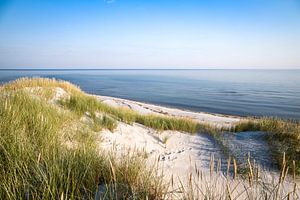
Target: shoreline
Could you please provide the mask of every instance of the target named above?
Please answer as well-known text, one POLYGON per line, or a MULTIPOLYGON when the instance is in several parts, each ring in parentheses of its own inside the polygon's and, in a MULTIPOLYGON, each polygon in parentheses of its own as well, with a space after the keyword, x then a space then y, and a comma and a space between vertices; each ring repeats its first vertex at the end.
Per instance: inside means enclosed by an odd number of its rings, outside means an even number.
POLYGON ((142 102, 126 99, 115 97, 99 95, 94 95, 90 95, 96 97, 100 101, 108 105, 115 107, 126 107, 139 113, 140 114, 155 114, 167 116, 176 117, 189 118, 196 121, 200 123, 212 125, 218 128, 226 128, 230 127, 244 119, 244 117, 227 115, 220 114, 214 113, 200 112, 194 111, 178 108, 174 108, 165 106, 142 102))
MULTIPOLYGON (((227 180, 225 173, 228 173, 228 162, 231 156, 226 154, 218 142, 211 135, 203 133, 197 133, 193 135, 178 131, 167 130, 160 132, 153 129, 137 123, 129 124, 119 122, 116 130, 112 132, 108 130, 101 131, 101 138, 98 146, 106 152, 112 152, 120 157, 124 156, 128 152, 143 152, 147 154, 147 165, 157 169, 158 175, 162 177, 165 182, 173 181, 175 185, 170 189, 178 188, 182 183, 186 188, 188 185, 189 176, 197 177, 197 173, 201 172, 201 176, 205 179, 215 178, 222 182, 227 180), (211 170, 217 170, 212 176, 211 170)), ((91 95, 103 103, 117 108, 126 107, 135 111, 141 114, 153 114, 176 117, 185 117, 193 119, 200 123, 205 123, 214 125, 220 128, 225 127, 229 127, 244 119, 234 116, 221 116, 216 114, 188 111, 175 108, 171 108, 125 99, 107 96, 91 95)), ((269 182, 273 176, 278 180, 279 171, 273 167, 260 172, 269 182)), ((264 167, 258 158, 257 166, 264 167)), ((241 160, 237 160, 238 165, 242 165, 241 160)), ((230 163, 229 168, 233 167, 230 163)), ((230 179, 234 182, 236 180, 230 179)))

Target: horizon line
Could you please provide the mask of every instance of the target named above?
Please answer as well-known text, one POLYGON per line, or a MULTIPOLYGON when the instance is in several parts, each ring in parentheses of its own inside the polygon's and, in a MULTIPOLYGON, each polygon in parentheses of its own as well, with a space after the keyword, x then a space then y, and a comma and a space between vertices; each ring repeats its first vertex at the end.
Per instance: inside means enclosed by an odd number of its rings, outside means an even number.
POLYGON ((37 71, 40 70, 52 70, 61 71, 80 70, 300 70, 300 68, 0 68, 0 70, 4 71, 5 70, 15 70, 13 71, 20 70, 37 71))

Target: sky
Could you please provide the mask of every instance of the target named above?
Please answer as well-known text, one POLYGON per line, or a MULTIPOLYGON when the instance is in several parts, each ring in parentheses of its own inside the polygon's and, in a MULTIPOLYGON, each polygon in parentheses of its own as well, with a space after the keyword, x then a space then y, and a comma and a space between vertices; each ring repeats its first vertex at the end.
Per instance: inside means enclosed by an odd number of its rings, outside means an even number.
POLYGON ((300 0, 138 0, 0 0, 0 68, 206 68, 237 68, 241 69, 252 68, 295 68, 300 69, 300 0))

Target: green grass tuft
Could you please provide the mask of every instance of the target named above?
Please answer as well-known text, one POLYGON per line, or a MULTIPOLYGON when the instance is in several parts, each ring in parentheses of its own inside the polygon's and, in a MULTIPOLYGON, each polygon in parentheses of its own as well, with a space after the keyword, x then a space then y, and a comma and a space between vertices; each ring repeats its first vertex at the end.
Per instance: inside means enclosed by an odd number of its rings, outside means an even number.
MULTIPOLYGON (((267 133, 268 140, 274 152, 280 163, 282 158, 282 152, 285 152, 287 156, 287 161, 290 165, 293 161, 293 160, 298 161, 300 160, 300 122, 291 120, 286 120, 275 118, 264 117, 262 118, 254 119, 250 119, 242 121, 235 126, 232 131, 236 132, 249 131, 262 131, 267 133)), ((297 172, 300 173, 300 163, 296 161, 297 172)))
POLYGON ((171 130, 182 131, 186 132, 193 133, 197 132, 199 127, 197 123, 192 120, 184 118, 179 118, 171 117, 156 115, 141 115, 136 112, 129 109, 123 108, 115 108, 107 105, 100 102, 94 97, 86 95, 73 95, 68 99, 64 99, 60 101, 61 105, 62 105, 78 114, 80 116, 86 113, 90 113, 94 117, 96 112, 100 112, 104 113, 117 120, 127 123, 131 124, 135 122, 160 131, 167 130, 171 130))
POLYGON ((182 132, 196 133, 197 131, 197 123, 192 120, 184 118, 180 118, 170 117, 155 115, 137 115, 136 120, 136 122, 144 125, 151 128, 161 131, 167 130, 184 131, 182 132))
POLYGON ((84 93, 80 90, 80 88, 66 81, 47 78, 28 78, 24 77, 26 78, 20 78, 16 80, 8 82, 9 83, 4 84, 0 87, 0 91, 14 91, 26 88, 30 88, 41 87, 46 88, 48 87, 53 88, 58 87, 63 89, 71 94, 80 94, 84 93))
POLYGON ((96 133, 97 132, 102 130, 102 128, 105 128, 111 131, 112 132, 117 128, 117 124, 116 120, 113 119, 113 118, 106 115, 104 115, 100 117, 96 117, 94 118, 93 129, 96 133))
MULTIPOLYGON (((98 184, 108 185, 119 183, 125 183, 135 195, 142 199, 162 195, 163 186, 155 183, 161 179, 157 179, 153 173, 148 172, 142 157, 135 155, 126 155, 122 160, 130 160, 126 163, 120 161, 116 158, 106 156, 97 149, 96 139, 94 133, 85 129, 72 131, 77 137, 73 147, 69 148, 63 145, 66 140, 64 130, 77 120, 76 114, 69 111, 65 111, 38 98, 35 98, 24 91, 17 91, 11 93, 7 93, 0 96, 0 181, 0 199, 93 199, 98 188, 98 184), (113 172, 115 177, 112 176, 112 168, 117 169, 113 172), (114 162, 110 161, 114 158, 114 162)), ((113 128, 114 124, 109 117, 105 116, 100 120, 101 126, 113 128)))

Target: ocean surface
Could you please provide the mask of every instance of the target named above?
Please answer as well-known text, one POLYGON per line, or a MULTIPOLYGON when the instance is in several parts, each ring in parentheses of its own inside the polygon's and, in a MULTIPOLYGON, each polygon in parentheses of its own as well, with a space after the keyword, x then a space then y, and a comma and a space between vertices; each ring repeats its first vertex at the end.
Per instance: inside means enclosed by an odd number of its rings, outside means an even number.
POLYGON ((46 77, 66 80, 78 85, 86 92, 101 95, 112 96, 161 105, 186 109, 190 110, 231 115, 248 116, 271 116, 285 118, 300 119, 300 70, 105 70, 0 70, 0 83, 4 83, 20 77, 46 77))

